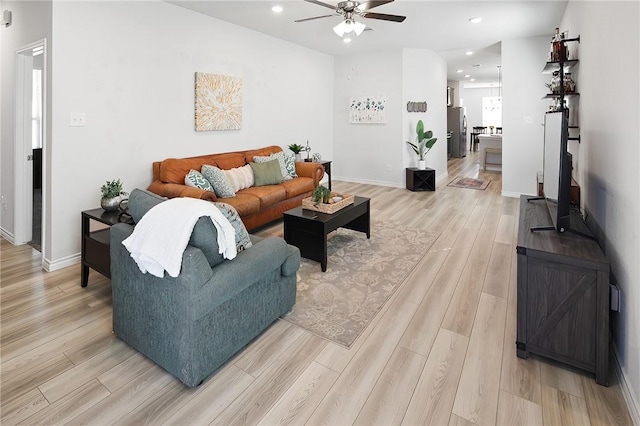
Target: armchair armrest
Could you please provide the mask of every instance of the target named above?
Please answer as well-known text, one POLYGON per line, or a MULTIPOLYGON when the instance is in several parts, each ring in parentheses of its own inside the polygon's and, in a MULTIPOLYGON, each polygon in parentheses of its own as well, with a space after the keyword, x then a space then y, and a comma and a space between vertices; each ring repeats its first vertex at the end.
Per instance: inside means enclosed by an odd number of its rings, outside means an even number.
POLYGON ((324 166, 318 163, 312 162, 295 162, 296 174, 299 176, 312 178, 314 181, 314 187, 318 186, 324 175, 324 166))
POLYGON ((212 201, 218 201, 215 193, 197 188, 179 184, 161 182, 160 180, 154 180, 148 188, 148 190, 159 195, 170 198, 187 197, 212 201))

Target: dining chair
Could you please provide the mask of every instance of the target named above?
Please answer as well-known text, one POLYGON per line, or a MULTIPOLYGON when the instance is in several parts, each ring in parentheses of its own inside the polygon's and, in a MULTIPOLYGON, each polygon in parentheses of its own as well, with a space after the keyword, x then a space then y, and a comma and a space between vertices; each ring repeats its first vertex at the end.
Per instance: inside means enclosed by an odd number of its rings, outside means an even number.
POLYGON ((473 131, 471 134, 471 142, 470 151, 477 151, 478 149, 479 142, 478 135, 481 134, 485 134, 488 127, 484 126, 475 126, 473 127, 473 131))

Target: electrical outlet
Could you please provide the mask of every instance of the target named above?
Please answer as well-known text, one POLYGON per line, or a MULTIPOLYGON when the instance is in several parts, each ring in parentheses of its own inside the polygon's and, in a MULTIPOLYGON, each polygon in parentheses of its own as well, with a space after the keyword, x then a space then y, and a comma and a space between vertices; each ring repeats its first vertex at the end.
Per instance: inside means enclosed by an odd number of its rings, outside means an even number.
POLYGON ((392 172, 392 166, 389 164, 387 164, 386 168, 388 173, 392 172))
POLYGON ((70 113, 70 124, 69 122, 70 127, 84 127, 86 124, 86 113, 70 113))
POLYGON ((0 198, 0 204, 2 207, 3 211, 7 212, 7 200, 5 196, 3 194, 0 198))

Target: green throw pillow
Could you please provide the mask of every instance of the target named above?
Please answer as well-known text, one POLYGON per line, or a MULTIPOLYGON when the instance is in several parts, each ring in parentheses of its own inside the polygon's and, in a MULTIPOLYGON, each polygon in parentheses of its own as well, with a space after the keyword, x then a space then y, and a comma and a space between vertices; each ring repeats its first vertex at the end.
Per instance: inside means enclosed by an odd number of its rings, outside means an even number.
POLYGON ((279 161, 275 158, 274 160, 262 163, 257 163, 253 162, 248 164, 250 164, 254 174, 254 186, 262 186, 282 183, 284 179, 280 169, 279 161))
POLYGON ((277 152, 273 153, 268 156, 254 156, 252 160, 256 163, 263 163, 277 159, 280 169, 282 175, 284 180, 288 180, 292 179, 286 165, 285 153, 282 150, 277 152))
POLYGON ((236 196, 235 192, 231 184, 225 174, 218 168, 214 166, 208 165, 203 165, 201 168, 201 173, 209 182, 212 186, 217 197, 224 198, 231 198, 236 196))
POLYGON ((293 178, 297 177, 295 166, 295 156, 293 155, 285 155, 284 160, 285 158, 285 165, 288 173, 291 178, 293 178))
POLYGON ((185 177, 185 185, 202 189, 207 191, 214 192, 214 188, 213 188, 208 180, 199 172, 197 170, 191 169, 189 173, 185 177))

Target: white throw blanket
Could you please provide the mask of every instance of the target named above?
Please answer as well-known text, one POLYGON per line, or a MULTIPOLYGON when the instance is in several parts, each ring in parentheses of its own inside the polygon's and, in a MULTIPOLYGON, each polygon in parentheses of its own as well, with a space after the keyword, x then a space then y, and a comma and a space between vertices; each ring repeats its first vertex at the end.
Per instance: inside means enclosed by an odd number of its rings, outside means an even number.
POLYGON ((200 217, 209 216, 217 230, 217 241, 220 253, 227 259, 232 259, 236 257, 235 230, 227 218, 210 202, 192 198, 174 198, 160 203, 149 210, 136 225, 132 234, 122 243, 128 250, 140 269, 144 273, 148 272, 153 275, 162 278, 165 269, 171 277, 177 277, 180 272, 183 253, 187 245, 196 222, 200 217))

